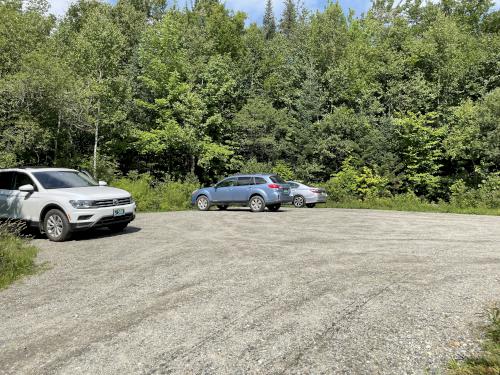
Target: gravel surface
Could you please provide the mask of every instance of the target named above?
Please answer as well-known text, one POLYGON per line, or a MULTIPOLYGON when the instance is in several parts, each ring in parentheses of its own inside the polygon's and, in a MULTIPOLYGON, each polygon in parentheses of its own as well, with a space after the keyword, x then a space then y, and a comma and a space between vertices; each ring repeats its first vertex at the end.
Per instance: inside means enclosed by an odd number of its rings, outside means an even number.
POLYGON ((305 374, 409 374, 440 373, 449 360, 477 350, 478 326, 484 319, 479 314, 488 302, 500 299, 500 217, 374 211, 289 208, 277 213, 252 214, 247 210, 143 214, 122 234, 112 236, 106 230, 80 235, 73 241, 59 244, 38 238, 34 243, 40 247, 39 263, 47 263, 45 271, 22 280, 0 293, 0 374, 230 374, 265 373, 305 374))

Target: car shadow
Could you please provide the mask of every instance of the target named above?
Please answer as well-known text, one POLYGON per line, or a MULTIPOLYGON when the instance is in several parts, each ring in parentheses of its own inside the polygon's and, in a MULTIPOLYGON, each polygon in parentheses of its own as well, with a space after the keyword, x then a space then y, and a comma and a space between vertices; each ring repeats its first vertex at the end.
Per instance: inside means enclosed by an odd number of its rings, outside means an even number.
MULTIPOLYGON (((209 210, 212 212, 251 212, 250 208, 246 207, 230 207, 225 210, 220 210, 216 208, 215 209, 213 208, 209 210)), ((291 209, 288 207, 286 208, 282 208, 278 211, 271 211, 267 209, 263 212, 268 213, 275 214, 284 213, 291 209)))
POLYGON ((120 237, 139 232, 143 229, 138 227, 133 226, 129 226, 121 232, 113 233, 109 229, 105 228, 101 228, 93 229, 87 231, 77 232, 73 233, 72 237, 71 237, 70 241, 80 241, 91 240, 108 237, 120 237))
MULTIPOLYGON (((130 234, 137 233, 143 229, 138 227, 133 226, 129 226, 121 232, 115 233, 106 228, 101 228, 93 229, 85 231, 77 232, 73 233, 69 241, 83 241, 109 237, 114 237, 125 236, 130 234)), ((34 239, 43 239, 48 240, 45 235, 36 230, 30 230, 24 233, 23 233, 26 237, 34 239)))

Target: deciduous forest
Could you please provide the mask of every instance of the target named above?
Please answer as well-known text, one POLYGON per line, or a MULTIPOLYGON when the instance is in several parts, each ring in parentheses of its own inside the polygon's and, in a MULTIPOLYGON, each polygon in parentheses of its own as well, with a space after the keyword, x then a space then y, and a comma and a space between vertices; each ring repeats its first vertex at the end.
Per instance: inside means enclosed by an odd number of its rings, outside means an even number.
POLYGON ((76 1, 62 18, 49 14, 45 0, 0 0, 0 167, 37 165, 86 168, 99 178, 138 179, 147 175, 147 181, 198 181, 206 185, 229 173, 273 171, 290 178, 328 186, 333 199, 387 197, 410 194, 430 202, 451 201, 464 206, 480 201, 492 208, 500 208, 500 13, 489 0, 399 1, 375 0, 367 14, 356 15, 332 1, 322 11, 312 12, 292 0, 285 0, 284 13, 276 15, 269 0, 262 24, 249 24, 244 13, 231 11, 219 0, 197 0, 190 6, 175 5, 162 0, 119 0, 115 5, 89 0, 76 1))

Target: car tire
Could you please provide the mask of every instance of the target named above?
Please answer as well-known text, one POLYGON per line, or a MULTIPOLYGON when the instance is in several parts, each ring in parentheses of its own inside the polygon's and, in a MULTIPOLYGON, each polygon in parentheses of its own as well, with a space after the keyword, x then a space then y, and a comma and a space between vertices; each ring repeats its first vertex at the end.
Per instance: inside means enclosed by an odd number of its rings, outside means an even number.
POLYGON ((43 227, 46 235, 49 240, 55 242, 63 242, 69 239, 71 235, 71 227, 68 219, 65 213, 58 209, 53 209, 48 211, 44 218, 44 223, 43 227))
POLYGON ((227 205, 218 205, 217 208, 222 211, 223 211, 227 210, 229 206, 227 205))
POLYGON ((249 202, 249 206, 252 212, 263 212, 265 209, 266 208, 264 199, 260 196, 256 195, 252 197, 251 197, 249 202))
POLYGON ((116 233, 117 233, 121 232, 125 230, 129 223, 121 223, 119 224, 115 224, 108 226, 108 228, 111 232, 116 233))
POLYGON ((304 197, 300 195, 295 195, 293 199, 293 205, 297 208, 303 208, 306 202, 304 197))
POLYGON ((315 203, 312 203, 305 205, 309 208, 313 208, 317 205, 315 203))
POLYGON ((196 203, 197 207, 199 211, 208 211, 210 208, 210 203, 207 196, 203 195, 202 195, 197 198, 196 203))
POLYGON ((281 206, 281 204, 274 204, 276 205, 272 205, 268 206, 269 211, 274 212, 276 212, 280 210, 281 206))

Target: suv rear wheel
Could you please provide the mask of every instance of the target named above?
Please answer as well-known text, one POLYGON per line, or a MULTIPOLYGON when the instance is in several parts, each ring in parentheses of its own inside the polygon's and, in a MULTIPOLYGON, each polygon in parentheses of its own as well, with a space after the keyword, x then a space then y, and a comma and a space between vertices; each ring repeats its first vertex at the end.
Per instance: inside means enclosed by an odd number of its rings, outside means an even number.
POLYGON ((257 195, 250 198, 249 206, 252 212, 263 212, 265 209, 265 202, 263 198, 257 195))
POLYGON ((61 210, 57 209, 52 209, 45 215, 44 222, 44 230, 46 235, 50 241, 57 242, 61 242, 65 241, 71 237, 71 231, 70 224, 67 217, 61 210))

